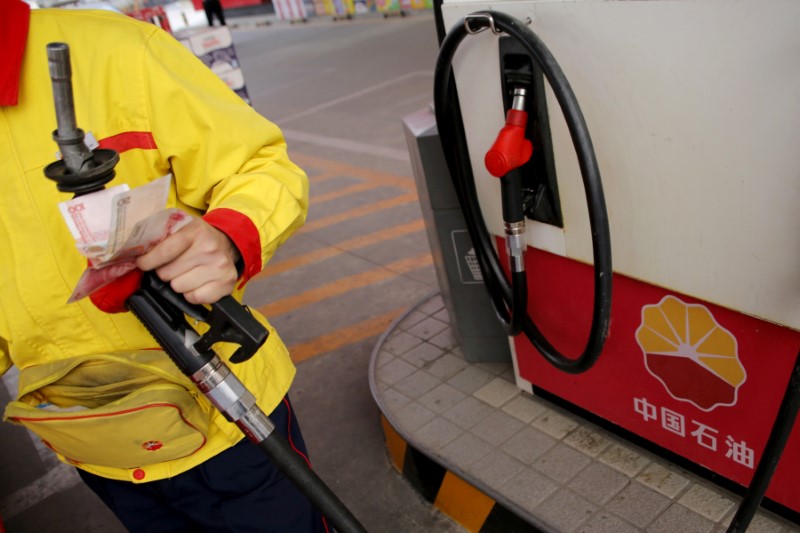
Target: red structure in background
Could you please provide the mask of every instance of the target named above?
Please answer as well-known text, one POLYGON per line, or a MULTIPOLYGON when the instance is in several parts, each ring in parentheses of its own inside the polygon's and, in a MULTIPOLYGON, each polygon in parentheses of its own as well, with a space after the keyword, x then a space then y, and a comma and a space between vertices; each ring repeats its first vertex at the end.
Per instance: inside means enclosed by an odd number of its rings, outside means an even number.
MULTIPOLYGON (((154 24, 171 33, 171 26, 164 10, 160 5, 155 7, 148 7, 127 13, 130 16, 138 20, 140 20, 154 24)), ((202 1, 201 3, 201 10, 202 8, 202 1)))
MULTIPOLYGON (((266 4, 270 3, 270 0, 221 0, 221 2, 223 9, 230 9, 235 8, 252 6, 266 4)), ((203 10, 202 0, 191 0, 196 10, 203 10)))

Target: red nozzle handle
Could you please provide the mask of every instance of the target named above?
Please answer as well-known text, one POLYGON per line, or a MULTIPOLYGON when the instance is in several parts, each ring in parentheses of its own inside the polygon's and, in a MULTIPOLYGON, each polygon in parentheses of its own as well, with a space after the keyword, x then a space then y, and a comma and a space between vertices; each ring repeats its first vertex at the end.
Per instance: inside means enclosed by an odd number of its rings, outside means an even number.
POLYGON ((526 163, 531 157, 533 150, 533 144, 524 137, 527 120, 527 112, 510 108, 507 114, 505 126, 500 131, 496 140, 486 155, 484 161, 487 170, 494 176, 499 178, 526 163))

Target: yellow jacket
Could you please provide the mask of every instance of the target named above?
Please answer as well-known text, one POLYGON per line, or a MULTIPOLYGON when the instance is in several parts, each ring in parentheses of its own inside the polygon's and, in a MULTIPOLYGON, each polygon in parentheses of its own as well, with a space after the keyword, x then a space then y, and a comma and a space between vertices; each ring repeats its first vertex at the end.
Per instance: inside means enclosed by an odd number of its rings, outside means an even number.
MULTIPOLYGON (((78 367, 97 370, 107 380, 130 360, 119 380, 144 371, 180 384, 187 383, 132 314, 104 314, 87 299, 69 305, 65 303, 85 267, 85 260, 77 251, 56 204, 70 198, 44 177, 43 168, 54 160, 58 147, 51 138, 56 122, 45 44, 64 41, 70 48, 77 124, 106 146, 121 152, 112 186, 124 182, 133 188, 172 172, 175 177, 168 204, 201 216, 230 236, 241 252, 245 263, 244 281, 259 272, 281 243, 306 219, 309 186, 305 174, 289 160, 281 131, 247 105, 182 45, 156 26, 104 11, 32 10, 20 75, 18 104, 0 103, 0 374, 14 365, 21 370, 20 395, 33 394, 27 400, 57 397, 65 388, 41 388, 78 367)), ((195 397, 200 413, 206 415, 209 425, 184 457, 151 464, 132 463, 124 467, 90 464, 59 454, 60 459, 103 477, 142 482, 170 477, 192 468, 242 439, 241 432, 200 397, 195 397)), ((284 344, 271 326, 267 344, 249 361, 230 367, 257 398, 262 411, 270 413, 287 393, 295 371, 284 344)), ((14 29, 0 33, 0 46, 13 51, 25 32, 14 29)), ((87 435, 82 447, 107 447, 109 435, 87 435)), ((0 86, 13 68, 13 60, 0 60, 0 86)), ((150 408, 137 410, 145 416, 133 425, 145 436, 150 408)), ((170 444, 156 440, 152 449, 170 444)))

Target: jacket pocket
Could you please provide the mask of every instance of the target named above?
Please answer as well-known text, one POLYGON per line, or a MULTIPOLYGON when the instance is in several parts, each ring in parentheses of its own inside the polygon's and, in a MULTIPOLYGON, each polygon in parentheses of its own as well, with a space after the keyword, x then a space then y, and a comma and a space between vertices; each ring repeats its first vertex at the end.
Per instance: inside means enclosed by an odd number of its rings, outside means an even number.
MULTIPOLYGON (((32 368, 37 377, 37 386, 21 392, 20 398, 8 404, 4 418, 23 425, 39 436, 48 446, 71 462, 118 468, 131 468, 169 461, 192 455, 206 444, 210 420, 209 405, 197 392, 189 388, 184 380, 136 358, 92 356, 32 368)), ((24 369, 20 377, 21 384, 27 381, 24 369)))

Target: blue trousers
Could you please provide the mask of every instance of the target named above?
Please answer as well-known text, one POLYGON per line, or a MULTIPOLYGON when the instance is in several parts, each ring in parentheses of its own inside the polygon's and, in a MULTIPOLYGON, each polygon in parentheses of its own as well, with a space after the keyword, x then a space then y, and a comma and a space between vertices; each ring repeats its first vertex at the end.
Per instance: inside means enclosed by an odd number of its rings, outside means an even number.
MULTIPOLYGON (((324 533, 330 529, 320 514, 306 498, 269 458, 261 448, 246 438, 233 447, 190 470, 172 478, 139 484, 100 477, 78 469, 79 475, 116 515, 129 531, 146 533, 207 532, 324 533)), ((306 448, 295 415, 287 398, 268 416, 297 452, 306 456, 306 448)))

